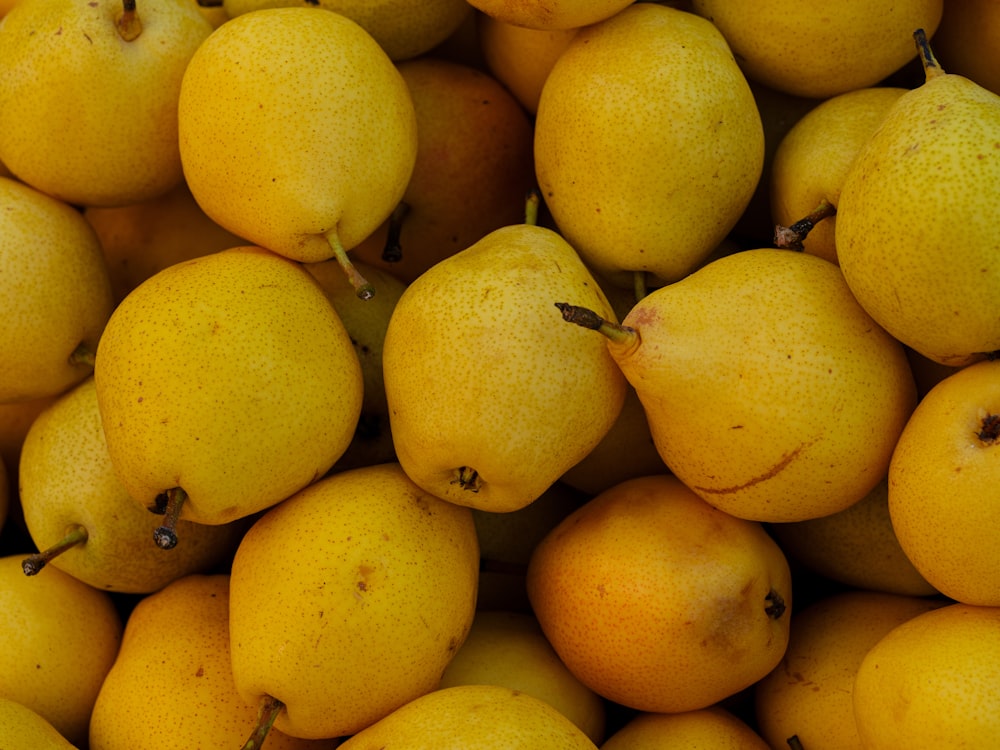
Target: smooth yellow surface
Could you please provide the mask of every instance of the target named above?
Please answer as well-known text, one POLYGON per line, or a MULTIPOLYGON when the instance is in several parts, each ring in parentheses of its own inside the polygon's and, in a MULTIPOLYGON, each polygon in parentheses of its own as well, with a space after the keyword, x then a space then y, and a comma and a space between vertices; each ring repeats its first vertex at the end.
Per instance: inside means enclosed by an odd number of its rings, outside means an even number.
MULTIPOLYGON (((771 213, 774 223, 787 227, 811 214, 824 200, 836 208, 844 178, 855 157, 881 122, 889 108, 907 90, 899 87, 865 87, 834 96, 820 103, 794 124, 781 140, 775 152, 771 168, 770 197, 771 213)), ((835 229, 836 215, 820 220, 802 242, 805 251, 836 263, 835 229)))
POLYGON ((465 249, 495 229, 524 221, 526 192, 534 186, 533 129, 527 114, 499 81, 480 69, 428 55, 397 65, 413 100, 417 121, 417 158, 403 200, 408 207, 399 237, 402 258, 392 263, 381 259, 388 233, 387 222, 352 250, 352 257, 369 262, 409 283, 439 260, 465 249))
POLYGON ((24 555, 14 554, 0 558, 0 639, 5 645, 0 651, 0 696, 21 703, 42 716, 68 740, 78 746, 85 742, 90 715, 99 690, 118 653, 123 629, 122 620, 110 596, 55 568, 45 568, 35 576, 26 577, 20 566, 24 555))
POLYGON ((1000 608, 953 604, 917 616, 896 627, 868 651, 859 668, 854 687, 854 713, 864 750, 939 750, 943 748, 982 748, 1000 746, 1000 608))
POLYGON ((274 726, 289 734, 309 738, 335 737, 357 732, 407 702, 436 688, 445 667, 466 637, 474 615, 480 551, 470 510, 435 498, 417 489, 396 464, 385 464, 338 473, 311 486, 266 513, 249 531, 238 548, 232 567, 230 623, 233 672, 237 688, 246 701, 255 705, 266 693, 286 704, 274 726))
POLYGON ((924 28, 929 36, 933 34, 941 19, 944 0, 910 0, 894 3, 873 3, 866 0, 842 0, 834 5, 817 0, 784 0, 760 3, 749 0, 691 0, 692 11, 709 19, 722 31, 747 76, 764 84, 789 93, 821 99, 876 84, 915 57, 911 36, 915 28, 924 28))
POLYGON ((257 9, 283 7, 313 7, 337 12, 353 20, 366 30, 394 61, 406 60, 430 51, 451 36, 471 13, 472 9, 465 0, 223 0, 224 7, 232 18, 257 9))
POLYGON ((660 281, 676 281, 700 263, 725 237, 747 206, 762 173, 764 149, 763 125, 751 90, 718 29, 697 15, 653 3, 635 3, 606 21, 580 30, 549 71, 538 105, 535 134, 536 175, 542 195, 559 229, 597 271, 627 288, 633 287, 633 272, 645 271, 660 281))
POLYGON ((861 750, 862 746, 854 720, 853 697, 854 680, 861 662, 868 650, 895 626, 943 604, 945 600, 863 591, 849 590, 819 600, 793 616, 788 647, 780 664, 753 688, 757 728, 772 748, 787 747, 786 740, 794 734, 806 750, 861 750))
POLYGON ((558 710, 575 724, 595 743, 600 743, 605 737, 606 712, 603 700, 573 676, 552 648, 532 614, 520 612, 480 610, 476 614, 467 638, 444 671, 440 684, 441 688, 463 685, 487 684, 504 686, 543 700, 558 710))
POLYGON ((64 552, 47 563, 101 590, 147 594, 186 574, 203 571, 226 560, 231 555, 245 527, 239 525, 211 526, 181 521, 177 530, 184 543, 169 551, 160 550, 153 541, 153 532, 162 519, 131 498, 114 473, 104 436, 94 382, 91 376, 62 396, 34 420, 23 442, 19 470, 20 504, 24 522, 37 548, 43 551, 61 540, 70 528, 80 524, 87 529, 87 541, 64 552))
POLYGON ((0 81, 0 158, 18 178, 56 197, 78 205, 121 205, 147 199, 165 192, 182 180, 177 124, 177 105, 182 76, 192 55, 214 28, 193 3, 174 0, 144 0, 136 6, 143 30, 135 40, 125 41, 115 26, 123 8, 121 0, 22 0, 5 16, 0 35, 0 68, 6 72, 0 81))
POLYGON ((557 654, 578 679, 597 693, 624 706, 651 712, 680 712, 708 707, 746 688, 771 671, 785 651, 792 608, 791 577, 785 557, 760 524, 730 516, 708 505, 671 475, 628 480, 600 494, 565 519, 538 544, 529 564, 526 589, 538 621, 557 654), (766 611, 773 591, 782 599, 786 608, 775 618, 766 611))
POLYGON ((595 746, 580 729, 548 704, 525 693, 504 687, 489 685, 465 685, 434 691, 401 707, 385 718, 350 738, 339 747, 343 750, 381 750, 385 748, 404 747, 408 750, 529 750, 597 750, 595 746))
MULTIPOLYGON (((89 750, 169 750, 173 748, 240 748, 254 730, 258 707, 243 700, 236 690, 231 670, 229 631, 230 576, 223 574, 202 575, 194 574, 176 580, 163 589, 140 600, 129 617, 118 658, 106 678, 95 703, 89 735, 89 750)), ((334 740, 314 741, 291 738, 274 729, 267 736, 266 747, 275 750, 333 750, 334 740)))
POLYGON ((361 368, 348 334, 325 294, 301 265, 258 247, 246 245, 170 266, 143 283, 116 308, 101 338, 94 375, 102 421, 113 466, 126 490, 142 505, 152 507, 160 494, 179 485, 187 494, 181 518, 216 525, 244 517, 281 501, 324 474, 347 448, 357 423, 363 394, 361 368))
POLYGON ((715 706, 692 711, 670 714, 640 713, 631 719, 599 747, 603 750, 689 750, 693 748, 703 748, 715 750, 769 750, 769 746, 743 721, 722 708, 715 706))
POLYGON ((185 71, 178 106, 180 154, 189 188, 207 215, 234 234, 296 260, 311 262, 335 257, 326 235, 334 235, 348 251, 375 230, 389 215, 403 195, 415 162, 417 137, 414 109, 405 83, 384 51, 362 27, 341 14, 302 7, 264 9, 239 15, 226 22, 199 47, 185 71))
POLYGON ((934 67, 923 84, 906 93, 895 103, 853 163, 844 180, 837 215, 837 253, 843 273, 854 295, 880 325, 920 354, 944 364, 959 366, 1000 348, 1000 320, 992 311, 1000 290, 1000 256, 993 218, 1000 179, 1000 96, 962 77, 934 67))
POLYGON ((0 216, 0 299, 4 300, 0 328, 0 338, 4 343, 4 355, 0 361, 0 402, 25 401, 56 396, 92 373, 90 365, 70 363, 70 355, 82 344, 93 351, 112 310, 113 300, 109 273, 95 232, 74 208, 16 180, 0 177, 0 203, 5 207, 0 216))
POLYGON ((762 247, 735 253, 710 263, 679 282, 650 293, 634 306, 622 322, 638 331, 638 345, 610 344, 611 351, 644 404, 654 442, 668 467, 705 500, 732 514, 754 520, 784 522, 814 518, 840 511, 865 496, 885 474, 895 442, 916 401, 915 384, 902 346, 871 321, 852 295, 836 266, 813 255, 762 247))
POLYGON ((0 696, 0 745, 6 750, 75 750, 75 746, 67 740, 41 715, 20 703, 0 696))
POLYGON ((892 523, 901 547, 919 571, 944 594, 956 600, 973 604, 1000 606, 1000 550, 995 543, 995 531, 1000 523, 1000 507, 988 489, 1000 480, 1000 454, 997 440, 987 433, 997 428, 991 423, 1000 413, 1000 361, 985 361, 962 368, 934 386, 921 401, 899 438, 888 472, 888 505, 892 523))
POLYGON ((397 305, 386 334, 382 359, 392 432, 399 462, 417 485, 444 499, 484 510, 511 511, 527 506, 602 439, 620 413, 626 383, 599 336, 564 321, 554 303, 571 300, 613 317, 609 302, 577 254, 557 233, 539 226, 520 224, 498 229, 467 249, 438 263, 410 284, 397 305), (462 466, 478 472, 479 489, 468 489, 457 481, 462 466))

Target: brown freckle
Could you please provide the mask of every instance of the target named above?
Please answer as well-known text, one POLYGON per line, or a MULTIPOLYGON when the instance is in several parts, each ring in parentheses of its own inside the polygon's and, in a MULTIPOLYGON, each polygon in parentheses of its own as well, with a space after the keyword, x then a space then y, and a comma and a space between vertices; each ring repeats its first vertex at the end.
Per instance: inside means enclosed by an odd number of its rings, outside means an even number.
POLYGON ((367 586, 365 582, 360 580, 357 584, 357 588, 361 591, 367 591, 367 586))
POLYGON ((199 667, 195 673, 196 678, 197 677, 201 677, 204 675, 204 671, 203 667, 199 667))

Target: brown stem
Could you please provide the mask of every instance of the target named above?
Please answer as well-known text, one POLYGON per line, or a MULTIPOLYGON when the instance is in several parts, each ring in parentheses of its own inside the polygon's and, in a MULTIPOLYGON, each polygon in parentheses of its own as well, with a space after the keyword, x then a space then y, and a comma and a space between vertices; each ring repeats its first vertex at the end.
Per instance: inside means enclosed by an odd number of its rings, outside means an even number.
POLYGON ((410 209, 409 203, 401 201, 390 214, 387 224, 387 238, 381 256, 383 261, 391 263, 401 262, 402 258, 402 249, 400 239, 404 220, 410 209))
POLYGON ((779 248, 803 251, 803 242, 811 230, 821 221, 836 214, 836 208, 824 198, 811 213, 787 227, 780 225, 775 226, 774 244, 779 248))
POLYGON ((924 70, 925 80, 929 80, 934 77, 946 73, 941 67, 930 46, 925 30, 922 28, 917 28, 913 33, 913 38, 917 48, 917 52, 924 70))
POLYGON ((347 275, 349 281, 359 298, 366 301, 371 299, 375 293, 375 289, 354 266, 334 229, 325 235, 333 252, 333 256, 347 275))
POLYGON ((130 42, 139 37, 142 32, 142 24, 136 9, 136 0, 123 0, 123 10, 116 20, 116 28, 120 37, 125 41, 130 42))
POLYGON ((792 735, 791 737, 787 738, 786 742, 791 750, 804 750, 803 744, 799 739, 797 735, 792 735))
POLYGON ((573 305, 563 302, 558 302, 554 304, 560 311, 564 320, 589 329, 597 331, 615 343, 626 344, 632 344, 636 342, 639 336, 635 329, 612 322, 600 317, 596 312, 588 308, 573 305))
POLYGON ((67 531, 64 537, 48 548, 25 558, 22 563, 22 570, 26 576, 32 576, 38 573, 54 558, 75 546, 85 543, 89 536, 86 528, 81 525, 73 525, 67 531))
POLYGON ((161 525, 154 530, 154 540, 157 546, 165 550, 173 549, 178 541, 175 529, 184 504, 188 497, 185 491, 179 486, 166 491, 166 503, 164 511, 164 519, 161 525))
POLYGON ((266 694, 261 701, 255 726, 254 731, 240 750, 260 750, 276 719, 284 707, 283 702, 266 694))
POLYGON ((537 226, 539 208, 540 204, 540 194, 536 188, 532 188, 527 193, 525 207, 525 224, 532 226, 537 226))

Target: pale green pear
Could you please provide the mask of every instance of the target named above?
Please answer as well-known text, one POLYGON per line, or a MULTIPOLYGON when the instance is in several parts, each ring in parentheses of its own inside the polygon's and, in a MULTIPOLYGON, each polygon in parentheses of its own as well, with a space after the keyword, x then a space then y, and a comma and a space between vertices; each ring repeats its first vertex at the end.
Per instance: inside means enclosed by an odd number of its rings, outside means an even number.
POLYGON ((658 3, 634 3, 606 20, 579 30, 555 62, 541 92, 535 124, 535 165, 540 191, 559 230, 592 268, 614 282, 632 289, 635 273, 647 276, 657 285, 683 277, 704 260, 736 224, 755 191, 763 169, 764 136, 761 118, 752 92, 721 33, 708 20, 658 3))
MULTIPOLYGON (((836 265, 815 256, 789 250, 762 248, 742 251, 715 260, 680 281, 655 290, 638 302, 618 326, 595 320, 581 321, 607 333, 609 348, 643 404, 654 443, 667 467, 706 502, 737 517, 772 522, 804 520, 834 513, 862 499, 886 475, 893 448, 916 403, 916 386, 902 345, 881 329, 855 300, 836 265)), ((574 319, 574 309, 563 306, 568 320, 574 319)))
POLYGON ((248 524, 236 522, 217 526, 180 521, 176 529, 185 542, 177 551, 168 552, 149 542, 161 519, 132 499, 113 471, 104 435, 92 376, 62 395, 33 421, 23 443, 19 468, 19 500, 24 523, 39 552, 24 558, 25 573, 35 576, 45 565, 50 564, 98 589, 128 593, 149 593, 182 576, 227 564, 248 524))
POLYGON ((55 396, 92 374, 94 350, 114 305, 109 271, 96 233, 75 208, 15 179, 0 177, 0 294, 4 309, 0 321, 0 338, 4 343, 4 355, 0 361, 0 402, 30 401, 55 396))
POLYGON ((303 490, 260 517, 243 538, 232 564, 230 599, 230 629, 233 677, 245 702, 262 707, 261 735, 267 736, 268 720, 283 733, 305 738, 337 737, 357 732, 403 704, 436 688, 444 669, 466 637, 474 615, 480 555, 471 510, 436 498, 413 485, 396 463, 390 463, 337 473, 303 490))
POLYGON ((126 490, 140 504, 167 514, 155 535, 158 544, 169 548, 178 542, 172 527, 179 518, 207 524, 224 524, 268 508, 324 475, 350 444, 360 412, 363 386, 359 361, 343 324, 319 285, 300 264, 260 247, 244 245, 169 266, 138 286, 116 308, 99 343, 94 374, 100 413, 112 466, 126 490))
POLYGON ((443 260, 412 281, 397 304, 386 333, 383 352, 384 377, 392 432, 399 462, 414 482, 428 492, 456 503, 490 511, 513 511, 530 504, 601 441, 620 413, 627 384, 600 339, 561 324, 553 299, 586 299, 610 318, 614 315, 608 299, 574 249, 557 232, 525 222, 496 230, 466 249, 443 260))
POLYGON ((213 29, 194 3, 181 0, 141 0, 131 3, 120 0, 20 0, 5 18, 0 34, 0 114, 0 158, 14 175, 46 193, 76 205, 124 205, 161 195, 181 182, 183 176, 178 144, 177 105, 182 76, 192 55, 213 29))
POLYGON ((44 568, 35 578, 27 578, 21 569, 22 554, 0 556, 0 641, 5 645, 0 651, 0 696, 21 703, 42 716, 69 741, 77 745, 85 744, 91 712, 100 688, 118 653, 123 630, 122 618, 111 596, 53 567, 44 568))
POLYGON ((967 78, 941 70, 921 30, 914 34, 927 80, 897 99, 844 177, 837 214, 836 250, 843 274, 854 295, 874 319, 892 335, 922 355, 943 365, 960 366, 1000 350, 1000 318, 996 313, 996 301, 1000 293, 1000 251, 994 219, 1000 182, 1000 96, 967 78))
POLYGON ((382 224, 401 201, 416 160, 416 117, 408 88, 392 61, 369 33, 345 15, 304 7, 258 9, 235 16, 218 28, 197 50, 186 69, 179 96, 179 144, 185 177, 194 197, 211 218, 234 234, 296 260, 312 262, 338 258, 361 296, 370 297, 374 290, 352 265, 346 253, 382 224))
MULTIPOLYGON (((92 712, 89 734, 89 750, 172 750, 176 748, 214 748, 238 750, 255 726, 258 706, 244 702, 236 690, 231 669, 229 631, 230 576, 224 574, 196 575, 180 577, 161 590, 140 599, 129 615, 118 656, 103 682, 92 712)), ((332 750, 336 745, 335 740, 313 741, 291 738, 276 730, 268 735, 267 750, 332 750)))
POLYGON ((0 696, 0 746, 7 750, 75 750, 76 746, 70 743, 51 723, 38 713, 30 708, 13 700, 0 696))

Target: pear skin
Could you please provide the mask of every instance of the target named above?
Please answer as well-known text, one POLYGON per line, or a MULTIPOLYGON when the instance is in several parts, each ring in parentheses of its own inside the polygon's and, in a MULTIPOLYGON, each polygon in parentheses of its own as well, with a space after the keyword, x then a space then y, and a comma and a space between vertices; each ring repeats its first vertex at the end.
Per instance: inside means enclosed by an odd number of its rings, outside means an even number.
POLYGON ((7 750, 78 750, 49 721, 32 709, 8 698, 0 696, 0 745, 7 750))

